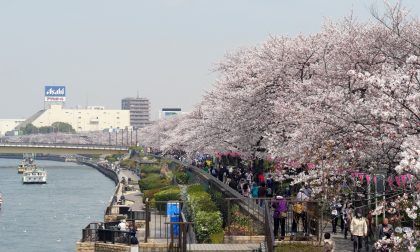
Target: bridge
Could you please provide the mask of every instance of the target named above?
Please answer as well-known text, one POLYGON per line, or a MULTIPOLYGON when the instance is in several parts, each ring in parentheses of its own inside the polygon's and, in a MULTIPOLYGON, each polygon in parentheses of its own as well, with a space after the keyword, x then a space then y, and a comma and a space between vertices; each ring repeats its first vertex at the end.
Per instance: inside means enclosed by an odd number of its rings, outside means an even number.
POLYGON ((85 154, 90 155, 113 154, 126 154, 128 151, 128 147, 124 146, 101 145, 79 144, 68 144, 62 143, 58 144, 36 143, 0 143, 0 153, 14 154, 25 153, 43 154, 68 155, 85 154))

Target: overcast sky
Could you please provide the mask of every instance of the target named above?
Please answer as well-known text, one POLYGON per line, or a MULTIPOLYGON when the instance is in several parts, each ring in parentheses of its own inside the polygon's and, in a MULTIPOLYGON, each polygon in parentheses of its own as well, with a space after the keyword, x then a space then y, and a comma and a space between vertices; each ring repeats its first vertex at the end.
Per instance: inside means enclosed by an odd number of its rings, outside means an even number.
MULTIPOLYGON (((353 12, 360 20, 370 19, 369 6, 380 1, 366 0, 154 0, 147 1, 135 0, 0 0, 0 118, 25 118, 43 108, 44 85, 65 85, 67 89, 67 107, 81 105, 103 105, 109 108, 120 108, 121 98, 139 95, 150 99, 152 106, 151 117, 155 119, 161 107, 180 107, 187 112, 200 101, 205 91, 211 88, 218 74, 212 72, 214 65, 223 58, 226 52, 242 47, 255 45, 273 35, 289 35, 306 34, 319 31, 325 17, 335 20, 353 12)), ((420 0, 406 0, 402 2, 416 17, 420 11, 420 0)))

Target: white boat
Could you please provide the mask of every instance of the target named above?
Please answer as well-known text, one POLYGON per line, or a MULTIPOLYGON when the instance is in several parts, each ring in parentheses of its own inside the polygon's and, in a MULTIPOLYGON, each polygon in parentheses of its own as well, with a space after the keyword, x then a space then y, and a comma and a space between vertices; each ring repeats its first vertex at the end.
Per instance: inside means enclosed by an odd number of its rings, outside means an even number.
POLYGON ((2 208, 3 200, 1 192, 0 195, 0 210, 2 208))
POLYGON ((30 171, 25 171, 22 176, 22 180, 23 184, 43 184, 47 183, 47 173, 45 170, 35 167, 36 168, 30 171))
POLYGON ((34 169, 35 168, 35 164, 33 163, 33 159, 30 157, 25 157, 18 166, 18 173, 21 174, 25 172, 26 171, 30 171, 34 169))

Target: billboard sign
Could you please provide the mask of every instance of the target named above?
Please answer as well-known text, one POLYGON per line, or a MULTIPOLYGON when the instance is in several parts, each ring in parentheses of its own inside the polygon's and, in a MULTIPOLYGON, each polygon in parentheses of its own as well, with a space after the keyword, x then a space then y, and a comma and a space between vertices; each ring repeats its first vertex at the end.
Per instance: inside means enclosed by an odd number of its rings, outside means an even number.
POLYGON ((50 102, 64 102, 66 99, 66 93, 65 86, 45 86, 44 94, 45 98, 45 101, 50 102))

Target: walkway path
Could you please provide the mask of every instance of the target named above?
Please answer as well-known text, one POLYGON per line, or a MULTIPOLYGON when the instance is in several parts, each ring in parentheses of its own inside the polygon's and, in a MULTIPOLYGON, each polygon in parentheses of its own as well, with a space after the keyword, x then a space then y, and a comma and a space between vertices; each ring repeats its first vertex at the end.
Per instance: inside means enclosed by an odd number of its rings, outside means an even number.
POLYGON ((120 182, 124 176, 126 181, 127 181, 130 177, 131 181, 130 185, 132 185, 134 189, 133 191, 126 191, 124 194, 122 191, 122 187, 120 187, 120 189, 117 195, 118 199, 122 196, 123 194, 126 200, 126 201, 130 202, 130 206, 132 211, 138 211, 143 210, 144 206, 143 202, 143 198, 140 191, 138 183, 139 177, 130 170, 125 169, 121 168, 119 173, 118 175, 120 182))

